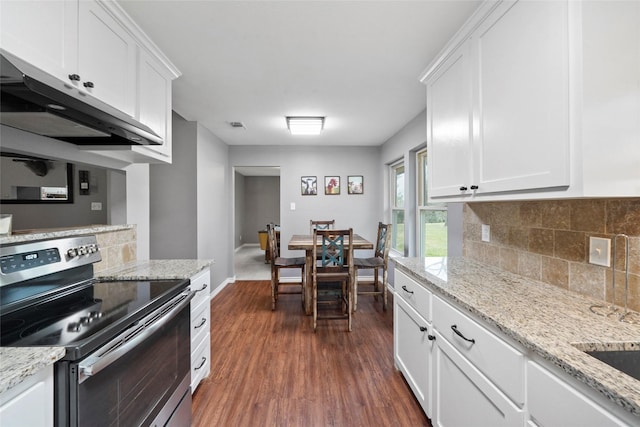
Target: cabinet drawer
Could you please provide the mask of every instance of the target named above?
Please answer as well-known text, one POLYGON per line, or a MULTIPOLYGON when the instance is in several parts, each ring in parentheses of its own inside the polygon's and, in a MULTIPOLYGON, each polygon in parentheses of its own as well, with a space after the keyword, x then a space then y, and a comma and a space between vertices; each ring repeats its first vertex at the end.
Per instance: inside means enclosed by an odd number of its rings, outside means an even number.
POLYGON ((209 298, 211 288, 210 283, 210 269, 206 268, 193 276, 190 280, 191 282, 190 287, 192 291, 196 291, 196 294, 191 302, 191 306, 194 307, 199 306, 204 300, 208 300, 209 298))
POLYGON ((623 426, 628 425, 614 416, 564 381, 536 363, 529 361, 527 365, 528 399, 529 416, 536 425, 545 426, 623 426), (563 402, 559 406, 558 402, 563 402))
POLYGON ((408 303, 427 321, 431 321, 431 302, 432 294, 426 288, 415 281, 402 272, 396 269, 395 274, 394 290, 396 296, 399 296, 408 303))
POLYGON ((202 303, 195 308, 192 304, 191 315, 191 343, 193 349, 204 335, 210 331, 210 312, 209 301, 202 301, 202 303))
POLYGON ((433 297, 433 322, 436 329, 446 340, 485 375, 503 392, 518 405, 522 406, 524 402, 524 371, 525 363, 524 354, 491 332, 438 297, 433 297), (454 331, 457 331, 472 342, 466 340, 454 331))
POLYGON ((191 392, 193 393, 202 379, 210 374, 210 338, 208 334, 205 339, 200 344, 192 354, 191 359, 191 392))

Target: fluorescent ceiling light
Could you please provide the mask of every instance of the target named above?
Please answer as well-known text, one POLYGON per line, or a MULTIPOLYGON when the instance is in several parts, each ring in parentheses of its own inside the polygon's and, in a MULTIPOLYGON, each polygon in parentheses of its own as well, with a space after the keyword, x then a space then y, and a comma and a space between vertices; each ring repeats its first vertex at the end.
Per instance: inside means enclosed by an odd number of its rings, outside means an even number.
POLYGON ((287 127, 292 135, 319 135, 323 128, 324 124, 325 117, 296 117, 286 116, 287 127))

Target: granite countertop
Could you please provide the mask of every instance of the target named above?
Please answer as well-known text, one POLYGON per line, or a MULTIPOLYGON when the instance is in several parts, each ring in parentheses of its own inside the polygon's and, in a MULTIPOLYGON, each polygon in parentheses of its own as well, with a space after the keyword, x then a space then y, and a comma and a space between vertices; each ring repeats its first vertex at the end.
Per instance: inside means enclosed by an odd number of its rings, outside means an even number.
POLYGON ((590 306, 602 302, 559 288, 464 258, 393 258, 396 267, 424 285, 436 295, 444 296, 454 301, 464 309, 496 327, 508 336, 589 386, 635 415, 640 416, 640 380, 635 379, 584 353, 587 350, 640 350, 640 326, 596 315, 590 311, 590 306))
POLYGON ((214 260, 171 259, 173 260, 152 260, 136 261, 111 269, 100 272, 96 272, 95 277, 104 280, 157 280, 180 279, 190 278, 195 274, 213 264, 214 260))
POLYGON ((65 349, 61 347, 15 348, 17 347, 0 347, 0 394, 20 383, 28 377, 61 359, 65 354, 65 349))
POLYGON ((12 235, 8 236, 0 237, 0 244, 3 245, 27 242, 74 236, 84 235, 126 230, 135 228, 135 225, 129 224, 123 224, 121 225, 95 225, 76 227, 55 228, 47 229, 21 230, 15 230, 12 235))

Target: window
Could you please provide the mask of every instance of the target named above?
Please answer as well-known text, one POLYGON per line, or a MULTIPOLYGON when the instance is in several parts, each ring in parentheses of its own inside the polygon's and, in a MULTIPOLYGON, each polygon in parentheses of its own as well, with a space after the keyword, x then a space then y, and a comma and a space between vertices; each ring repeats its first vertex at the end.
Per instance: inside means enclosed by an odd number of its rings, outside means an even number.
POLYGON ((393 229, 392 236, 391 248, 403 254, 405 249, 405 237, 404 232, 405 228, 404 213, 404 205, 405 199, 404 194, 405 184, 404 186, 405 170, 403 162, 402 161, 391 166, 391 189, 392 193, 391 198, 392 222, 393 229))
POLYGON ((431 203, 427 203, 428 197, 427 151, 426 149, 417 153, 416 159, 417 165, 417 180, 418 228, 419 233, 418 240, 420 249, 419 254, 420 257, 439 257, 447 255, 447 208, 445 204, 431 203))

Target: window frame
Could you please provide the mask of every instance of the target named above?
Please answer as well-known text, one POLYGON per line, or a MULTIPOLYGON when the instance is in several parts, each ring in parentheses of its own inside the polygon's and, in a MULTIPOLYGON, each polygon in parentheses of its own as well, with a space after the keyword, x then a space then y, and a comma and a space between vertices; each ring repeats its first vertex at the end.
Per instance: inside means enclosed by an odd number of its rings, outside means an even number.
POLYGON ((406 185, 407 169, 403 158, 390 164, 389 163, 390 179, 390 209, 392 228, 393 226, 390 251, 394 254, 400 256, 404 256, 407 250, 407 241, 405 231, 402 234, 402 248, 395 247, 399 230, 396 220, 396 214, 401 212, 403 219, 403 229, 406 230, 406 222, 405 218, 406 204, 406 185), (402 206, 397 205, 398 185, 397 178, 399 169, 402 169, 403 180, 402 185, 402 206))
POLYGON ((448 217, 448 209, 446 203, 428 202, 428 167, 427 162, 428 158, 427 147, 417 151, 415 156, 416 168, 416 228, 416 244, 417 248, 416 255, 421 258, 425 256, 428 239, 423 228, 423 223, 422 219, 423 213, 438 211, 444 212, 448 217))

